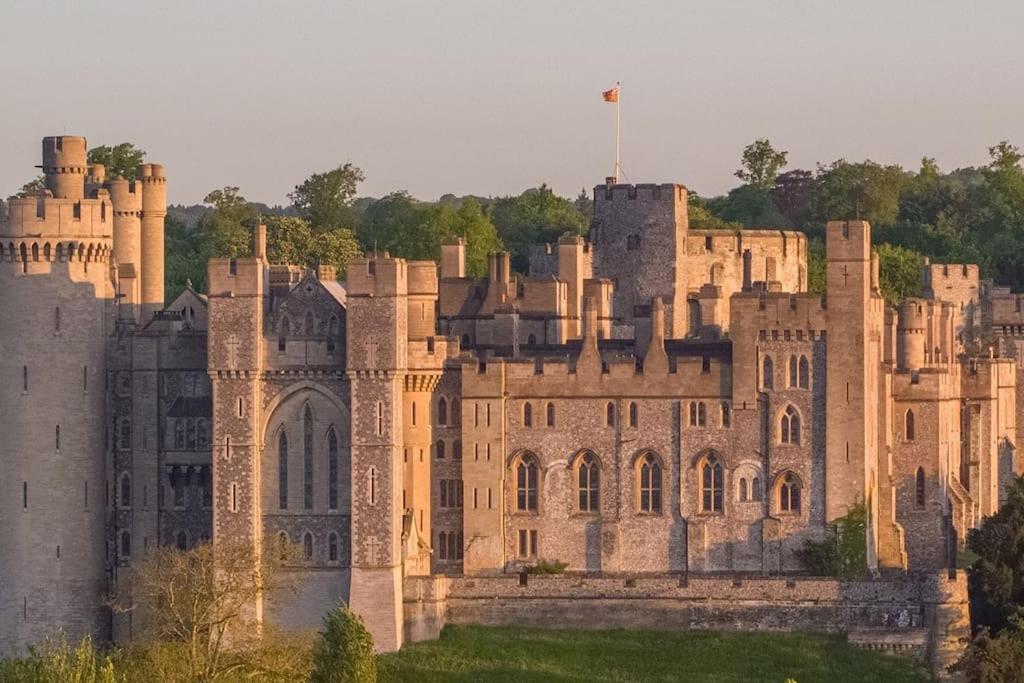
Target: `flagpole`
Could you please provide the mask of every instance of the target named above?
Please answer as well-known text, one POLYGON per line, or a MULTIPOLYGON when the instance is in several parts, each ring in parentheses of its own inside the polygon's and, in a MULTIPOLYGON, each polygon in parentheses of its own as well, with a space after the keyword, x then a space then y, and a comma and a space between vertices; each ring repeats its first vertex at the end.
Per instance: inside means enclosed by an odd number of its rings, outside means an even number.
POLYGON ((615 161, 614 174, 617 183, 620 173, 620 113, 621 91, 621 87, 619 82, 617 82, 616 89, 617 89, 616 106, 616 121, 615 154, 615 161))

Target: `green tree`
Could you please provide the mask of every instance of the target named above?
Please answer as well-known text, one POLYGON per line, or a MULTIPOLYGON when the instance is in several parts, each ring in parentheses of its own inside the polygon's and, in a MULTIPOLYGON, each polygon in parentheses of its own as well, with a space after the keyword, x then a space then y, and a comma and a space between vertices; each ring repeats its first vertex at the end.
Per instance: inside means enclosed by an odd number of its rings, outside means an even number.
POLYGON ((900 192, 905 180, 905 174, 899 166, 883 166, 869 160, 858 163, 850 163, 842 159, 819 169, 816 179, 816 190, 814 198, 813 217, 821 227, 829 220, 841 220, 858 219, 868 220, 875 227, 892 224, 898 216, 900 192))
POLYGON ((90 149, 87 156, 88 164, 104 164, 106 177, 111 179, 119 177, 134 181, 138 166, 143 163, 145 156, 144 151, 127 142, 123 142, 113 146, 100 146, 90 149))
POLYGON ((343 278, 349 261, 360 253, 360 248, 352 232, 344 228, 337 228, 320 233, 315 233, 307 221, 299 217, 270 215, 262 219, 267 228, 267 253, 269 262, 302 265, 313 267, 320 265, 330 265, 335 267, 339 278, 343 278))
POLYGON ((970 589, 972 621, 976 627, 986 627, 997 633, 1007 630, 1020 631, 1024 623, 1024 477, 1017 476, 1007 490, 1006 497, 997 514, 984 518, 979 528, 968 531, 967 546, 979 558, 970 566, 968 574, 970 589))
POLYGON ((724 197, 720 197, 711 201, 710 205, 714 207, 714 213, 727 223, 739 224, 746 227, 769 227, 780 226, 784 224, 785 219, 774 204, 770 191, 756 185, 748 184, 733 189, 724 197))
POLYGON ((436 221, 430 220, 431 205, 417 201, 406 192, 400 191, 390 194, 374 202, 364 211, 357 234, 361 246, 367 250, 388 251, 391 255, 411 259, 437 259, 439 252, 441 235, 436 221))
POLYGON ((377 679, 377 664, 373 649, 373 639, 363 624, 361 618, 343 604, 325 615, 323 628, 313 650, 313 670, 309 680, 313 683, 375 683, 377 679))
POLYGON ((585 234, 589 226, 584 216, 570 200, 555 195, 545 183, 539 187, 527 190, 519 195, 502 197, 495 200, 492 206, 490 216, 499 237, 511 253, 513 269, 524 273, 528 270, 529 250, 531 245, 555 242, 565 232, 574 232, 585 234))
POLYGON ((293 206, 310 224, 315 232, 323 232, 338 228, 352 229, 355 224, 355 214, 352 207, 358 184, 366 179, 361 169, 349 162, 330 171, 312 174, 302 183, 296 186, 288 196, 293 206))
POLYGON ((883 295, 888 303, 895 306, 902 302, 906 297, 916 297, 921 295, 922 283, 922 270, 925 260, 922 255, 912 250, 890 244, 879 244, 875 249, 879 259, 879 284, 883 295))
POLYGON ((786 164, 787 152, 775 150, 768 139, 759 139, 744 148, 741 161, 741 168, 736 171, 734 175, 748 184, 766 191, 772 188, 780 171, 786 164))
POLYGON ((458 236, 466 239, 466 276, 478 278, 487 276, 487 254, 502 249, 502 243, 497 234, 495 226, 484 212, 480 204, 476 199, 470 197, 465 199, 457 212, 447 207, 439 207, 435 210, 433 219, 437 222, 436 232, 442 237, 458 236))

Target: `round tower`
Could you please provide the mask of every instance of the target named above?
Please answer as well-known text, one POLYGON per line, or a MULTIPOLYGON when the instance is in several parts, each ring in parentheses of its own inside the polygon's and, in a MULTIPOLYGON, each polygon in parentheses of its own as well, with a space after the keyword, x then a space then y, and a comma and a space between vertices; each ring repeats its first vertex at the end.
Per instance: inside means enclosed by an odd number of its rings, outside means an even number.
POLYGON ((88 634, 104 640, 108 632, 104 608, 106 577, 105 540, 105 344, 110 328, 113 298, 109 262, 112 245, 113 209, 106 190, 97 190, 95 198, 83 198, 85 171, 84 138, 45 138, 44 167, 52 197, 11 198, 6 215, 0 215, 0 310, 5 313, 0 332, 0 430, 4 442, 0 452, 0 592, 0 656, 18 652, 62 629, 71 643, 88 634))
POLYGON ((84 198, 85 180, 87 169, 87 145, 85 137, 71 136, 44 137, 42 145, 42 168, 45 178, 45 185, 55 198, 63 198, 75 200, 84 198))
POLYGON ((899 308, 899 316, 897 328, 897 342, 899 354, 899 368, 909 370, 918 370, 925 365, 926 325, 924 308, 926 304, 923 300, 915 298, 908 298, 903 301, 899 308))
POLYGON ((166 214, 166 179, 163 166, 158 164, 144 164, 139 167, 136 177, 141 186, 141 236, 140 243, 142 323, 147 322, 153 313, 162 309, 164 305, 164 226, 166 214))

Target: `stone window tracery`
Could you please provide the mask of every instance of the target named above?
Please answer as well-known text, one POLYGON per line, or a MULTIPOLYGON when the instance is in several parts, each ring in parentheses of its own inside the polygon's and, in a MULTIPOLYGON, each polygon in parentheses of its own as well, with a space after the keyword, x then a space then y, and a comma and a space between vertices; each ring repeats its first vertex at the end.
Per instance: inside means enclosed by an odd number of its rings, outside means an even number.
POLYGON ((516 497, 516 510, 524 512, 538 512, 538 477, 539 467, 535 457, 531 454, 525 454, 519 457, 515 465, 516 497))
POLYGON ((662 469, 659 460, 651 453, 646 453, 638 461, 637 471, 639 484, 638 491, 638 509, 640 513, 660 514, 661 510, 662 469))
POLYGON ((792 472, 788 472, 780 478, 778 486, 778 510, 783 513, 799 513, 801 510, 801 486, 797 477, 792 472))
POLYGON ((780 418, 779 431, 779 442, 783 444, 794 445, 799 445, 801 442, 801 431, 800 416, 794 405, 788 405, 780 418))
POLYGON ((278 442, 278 476, 279 510, 288 510, 288 440, 286 432, 282 430, 279 435, 278 442))
POLYGON ((590 452, 586 452, 577 458, 576 469, 576 474, 578 498, 578 512, 593 513, 599 512, 600 496, 600 469, 596 456, 590 452))
POLYGON ((705 513, 723 513, 724 486, 724 469, 719 459, 715 455, 711 454, 702 459, 699 469, 701 496, 701 511, 705 513))

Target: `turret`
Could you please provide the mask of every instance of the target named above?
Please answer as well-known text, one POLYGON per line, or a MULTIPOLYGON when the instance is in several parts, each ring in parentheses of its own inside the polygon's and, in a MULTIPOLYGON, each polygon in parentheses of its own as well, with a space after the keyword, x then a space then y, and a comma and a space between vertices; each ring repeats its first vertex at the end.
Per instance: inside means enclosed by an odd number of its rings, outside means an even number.
POLYGON ((925 365, 926 329, 925 301, 915 298, 908 298, 903 301, 899 308, 899 315, 897 329, 897 339, 899 368, 913 371, 918 370, 925 365))
POLYGON ((45 186, 52 194, 54 198, 79 200, 85 197, 85 178, 87 170, 87 143, 85 137, 73 136, 44 137, 42 145, 42 168, 45 178, 45 186))
POLYGON ((164 308, 164 225, 166 214, 166 182, 163 166, 156 164, 144 164, 137 170, 137 182, 141 184, 141 280, 142 320, 146 322, 153 313, 164 308))
POLYGON ((461 237, 450 237, 442 239, 441 245, 441 278, 460 278, 465 277, 466 243, 465 239, 461 237))

